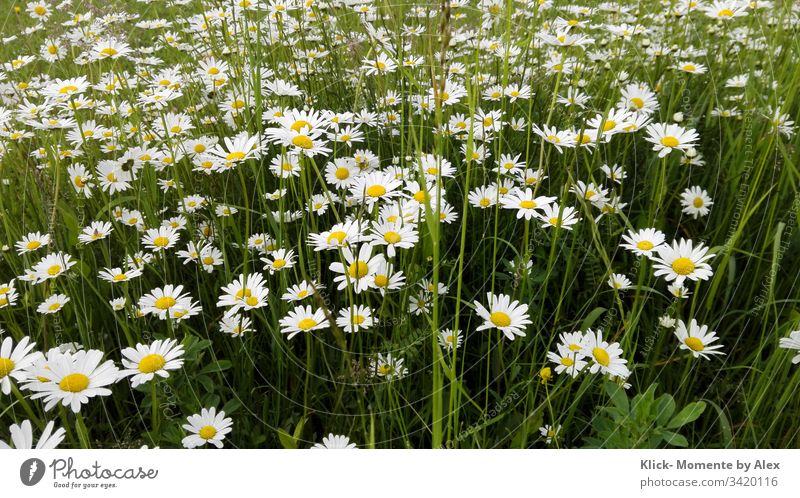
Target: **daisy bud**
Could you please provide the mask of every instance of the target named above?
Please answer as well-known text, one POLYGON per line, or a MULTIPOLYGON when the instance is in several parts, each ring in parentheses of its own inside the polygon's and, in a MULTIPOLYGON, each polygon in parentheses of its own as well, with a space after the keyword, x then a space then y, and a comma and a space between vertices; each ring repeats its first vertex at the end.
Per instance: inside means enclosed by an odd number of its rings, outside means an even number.
POLYGON ((682 112, 678 112, 674 114, 673 115, 673 120, 678 123, 682 122, 684 118, 684 116, 682 112))

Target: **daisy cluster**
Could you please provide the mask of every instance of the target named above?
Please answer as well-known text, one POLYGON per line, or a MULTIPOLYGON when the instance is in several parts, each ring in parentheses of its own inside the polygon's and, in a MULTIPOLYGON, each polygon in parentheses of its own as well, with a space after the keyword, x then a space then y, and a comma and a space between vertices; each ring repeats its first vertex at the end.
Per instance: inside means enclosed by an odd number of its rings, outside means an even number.
MULTIPOLYGON (((436 5, 420 1, 392 13, 372 0, 138 0, 106 12, 71 1, 32 1, 16 6, 19 31, 3 38, 0 65, 0 155, 3 189, 35 192, 23 209, 4 199, 4 221, 21 213, 27 221, 5 226, 6 245, 0 265, 0 311, 14 329, 1 343, 0 385, 6 397, 16 390, 40 402, 45 413, 60 405, 76 413, 124 379, 134 389, 198 365, 184 364, 187 337, 211 337, 215 358, 272 362, 282 353, 294 363, 318 341, 356 359, 352 377, 390 386, 429 367, 419 350, 436 346, 433 363, 455 368, 464 349, 478 357, 483 336, 512 345, 525 363, 555 366, 556 375, 601 374, 630 387, 633 353, 622 349, 622 330, 568 327, 550 331, 525 275, 561 256, 533 252, 567 240, 613 235, 604 270, 617 305, 624 290, 645 288, 624 258, 611 251, 623 247, 645 277, 660 277, 677 302, 714 276, 714 251, 699 239, 718 202, 704 169, 712 122, 734 126, 747 116, 762 123, 770 140, 793 140, 796 128, 783 97, 760 106, 747 102, 748 88, 775 88, 779 83, 766 71, 727 64, 713 48, 687 38, 673 45, 673 23, 691 22, 738 42, 730 50, 780 56, 782 50, 746 24, 752 17, 797 28, 797 4, 780 21, 772 13, 773 2, 731 0, 656 2, 588 2, 453 0, 445 18, 436 5), (433 329, 433 340, 392 351, 386 346, 398 320, 433 329), (716 100, 676 106, 666 91, 701 88, 719 66, 716 100), (510 277, 496 280, 500 238, 517 254, 510 277), (46 332, 55 326, 83 345, 60 347, 46 332), (544 335, 546 347, 534 359, 522 343, 544 335), (610 61, 622 62, 628 70, 609 76, 610 61), (491 260, 470 254, 491 246, 491 260), (520 30, 503 36, 508 22, 520 30)), ((204 406, 182 426, 184 447, 220 446, 234 423, 222 410, 204 406)), ((679 350, 702 359, 724 354, 717 335, 681 309, 672 319, 679 350)), ((14 447, 31 447, 31 423, 11 426, 14 447)), ((39 442, 54 448, 65 436, 48 423, 39 442)), ((353 447, 347 437, 330 434, 317 447, 353 447)), ((794 331, 779 346, 800 350, 800 339, 794 331)), ((562 427, 554 424, 541 432, 549 443, 562 427)))

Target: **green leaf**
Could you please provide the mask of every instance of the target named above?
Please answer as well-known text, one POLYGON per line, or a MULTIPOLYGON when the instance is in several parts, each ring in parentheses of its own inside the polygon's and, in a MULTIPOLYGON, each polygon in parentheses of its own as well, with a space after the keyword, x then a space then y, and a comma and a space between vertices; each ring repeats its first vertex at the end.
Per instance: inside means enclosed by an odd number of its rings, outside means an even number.
POLYGON ((204 374, 218 372, 226 370, 230 368, 232 364, 229 360, 219 360, 215 362, 210 363, 200 370, 198 374, 204 374))
POLYGON ((667 424, 666 428, 671 429, 675 429, 694 421, 703 413, 706 407, 706 403, 699 401, 687 405, 667 424))
POLYGON ((676 405, 672 396, 668 394, 664 394, 658 398, 656 410, 656 419, 657 425, 662 426, 666 424, 675 411, 676 405))
POLYGON ((687 447, 688 443, 687 439, 683 436, 677 433, 668 431, 663 431, 662 436, 665 442, 671 445, 681 447, 687 447))
POLYGON ((629 410, 629 403, 626 392, 621 385, 611 382, 606 382, 604 386, 607 393, 616 407, 623 413, 627 413, 629 410))
POLYGON ((297 440, 294 436, 290 435, 282 429, 278 428, 277 431, 280 441, 282 445, 285 449, 297 449, 297 440))
POLYGON ((590 328, 593 324, 607 309, 602 307, 597 307, 591 311, 586 317, 583 321, 580 326, 580 330, 584 331, 588 328, 590 328))

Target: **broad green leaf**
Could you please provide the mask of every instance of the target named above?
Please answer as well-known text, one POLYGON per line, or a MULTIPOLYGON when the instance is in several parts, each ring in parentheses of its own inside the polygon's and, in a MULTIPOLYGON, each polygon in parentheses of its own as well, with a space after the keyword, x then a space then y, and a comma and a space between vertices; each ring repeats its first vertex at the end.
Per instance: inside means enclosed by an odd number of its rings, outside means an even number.
POLYGON ((667 424, 666 428, 671 429, 675 429, 694 421, 704 412, 706 405, 703 401, 697 401, 699 402, 690 403, 685 407, 667 424))

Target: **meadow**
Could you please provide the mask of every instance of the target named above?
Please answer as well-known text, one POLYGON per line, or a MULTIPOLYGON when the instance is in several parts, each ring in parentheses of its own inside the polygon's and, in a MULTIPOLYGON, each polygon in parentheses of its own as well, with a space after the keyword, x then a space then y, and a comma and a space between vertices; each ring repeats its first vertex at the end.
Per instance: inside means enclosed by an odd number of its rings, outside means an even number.
POLYGON ((194 0, 2 1, 0 11, 0 447, 79 448, 797 448, 800 444, 800 300, 797 216, 800 211, 797 124, 800 108, 800 5, 789 0, 663 0, 659 1, 465 0, 436 2, 383 0, 194 0))

